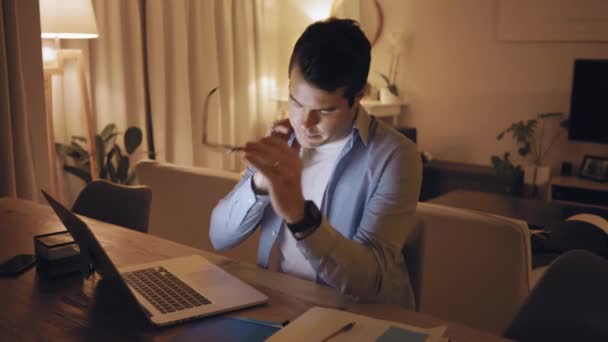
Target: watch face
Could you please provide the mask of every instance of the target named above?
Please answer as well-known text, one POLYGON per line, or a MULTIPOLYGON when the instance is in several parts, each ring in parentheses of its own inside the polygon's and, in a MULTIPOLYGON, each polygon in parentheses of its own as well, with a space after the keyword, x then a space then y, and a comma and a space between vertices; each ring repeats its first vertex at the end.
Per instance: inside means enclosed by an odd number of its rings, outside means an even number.
POLYGON ((313 201, 306 201, 305 210, 306 214, 305 215, 305 220, 308 228, 313 227, 317 227, 321 222, 321 214, 319 210, 313 201))
POLYGON ((315 221, 319 218, 320 218, 320 213, 314 202, 310 201, 311 202, 308 202, 306 206, 307 216, 315 221))
POLYGON ((304 217, 301 221, 294 224, 288 226, 292 232, 301 232, 309 229, 314 227, 315 228, 319 226, 322 220, 322 216, 319 210, 316 206, 313 201, 307 200, 305 203, 304 213, 304 217))

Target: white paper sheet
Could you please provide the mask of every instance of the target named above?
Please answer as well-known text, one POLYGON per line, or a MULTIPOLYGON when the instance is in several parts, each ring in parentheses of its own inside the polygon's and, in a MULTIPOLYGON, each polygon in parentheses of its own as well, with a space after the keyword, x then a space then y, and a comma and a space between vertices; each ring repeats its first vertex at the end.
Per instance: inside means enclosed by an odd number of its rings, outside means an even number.
POLYGON ((431 328, 422 328, 395 322, 380 320, 339 310, 317 307, 313 307, 289 324, 270 337, 267 341, 274 342, 320 341, 347 324, 351 322, 355 322, 354 327, 350 331, 344 332, 331 339, 332 342, 361 341, 374 341, 392 326, 424 334, 429 335, 426 341, 432 342, 439 341, 448 341, 443 337, 446 327, 442 326, 431 328))

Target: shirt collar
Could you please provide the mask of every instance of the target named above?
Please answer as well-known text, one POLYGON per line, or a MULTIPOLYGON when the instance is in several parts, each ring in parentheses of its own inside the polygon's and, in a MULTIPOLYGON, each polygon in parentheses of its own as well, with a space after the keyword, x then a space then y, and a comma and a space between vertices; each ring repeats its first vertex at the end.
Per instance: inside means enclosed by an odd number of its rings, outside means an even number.
POLYGON ((354 126, 355 130, 357 131, 363 142, 367 146, 369 139, 369 133, 370 123, 371 119, 369 115, 362 105, 359 102, 358 107, 359 107, 357 115, 354 126))

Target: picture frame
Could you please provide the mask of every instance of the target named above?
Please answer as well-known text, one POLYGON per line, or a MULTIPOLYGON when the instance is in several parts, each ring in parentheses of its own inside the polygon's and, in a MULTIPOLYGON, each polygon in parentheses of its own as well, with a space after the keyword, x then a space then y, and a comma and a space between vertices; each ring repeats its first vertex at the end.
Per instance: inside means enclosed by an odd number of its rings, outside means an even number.
POLYGON ((581 164, 579 171, 579 177, 586 179, 601 182, 608 182, 608 158, 588 155, 585 155, 581 164))

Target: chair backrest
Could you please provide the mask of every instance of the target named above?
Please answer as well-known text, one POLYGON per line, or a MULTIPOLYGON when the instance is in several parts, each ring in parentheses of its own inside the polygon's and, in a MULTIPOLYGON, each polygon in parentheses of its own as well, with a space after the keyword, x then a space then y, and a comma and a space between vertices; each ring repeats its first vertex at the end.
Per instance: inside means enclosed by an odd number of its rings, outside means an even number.
POLYGON ((147 232, 152 194, 149 188, 144 186, 129 186, 116 184, 102 180, 96 180, 86 185, 79 194, 73 205, 72 211, 79 214, 106 222, 143 232, 147 232))
POLYGON ((417 210, 418 225, 408 240, 404 253, 416 297, 418 310, 440 318, 465 324, 469 326, 497 334, 502 333, 529 292, 531 265, 530 232, 525 222, 463 209, 425 203, 419 203, 417 210))
POLYGON ((539 282, 534 288, 509 326, 505 333, 505 337, 521 341, 608 341, 608 260, 587 251, 579 250, 573 250, 562 255, 551 264, 539 282))
POLYGON ((232 258, 253 263, 257 263, 257 252, 259 237, 259 230, 240 245, 230 250, 218 252, 213 247, 209 238, 209 226, 212 211, 219 201, 229 193, 240 179, 240 175, 236 173, 213 169, 194 167, 187 167, 147 160, 143 160, 136 165, 135 172, 140 183, 149 186, 154 194, 155 198, 151 208, 149 233, 161 237, 180 243, 228 256, 232 258))

